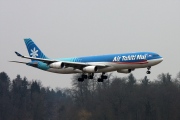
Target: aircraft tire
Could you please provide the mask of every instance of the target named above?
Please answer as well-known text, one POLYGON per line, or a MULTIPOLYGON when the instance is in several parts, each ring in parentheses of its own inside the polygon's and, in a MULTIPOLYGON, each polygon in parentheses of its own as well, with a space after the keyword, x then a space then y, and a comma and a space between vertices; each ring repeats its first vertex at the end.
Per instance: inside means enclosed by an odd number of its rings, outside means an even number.
POLYGON ((78 82, 83 82, 85 80, 82 78, 78 78, 78 82))
POLYGON ((87 77, 89 78, 87 79, 93 79, 93 76, 91 75, 87 77))
POLYGON ((103 82, 103 79, 99 78, 98 79, 97 81, 99 82, 103 82))
POLYGON ((148 71, 145 73, 150 74, 151 74, 151 71, 148 71))
POLYGON ((87 79, 89 77, 86 75, 82 75, 82 78, 87 79))
POLYGON ((107 79, 107 76, 103 75, 102 74, 101 79, 107 79))

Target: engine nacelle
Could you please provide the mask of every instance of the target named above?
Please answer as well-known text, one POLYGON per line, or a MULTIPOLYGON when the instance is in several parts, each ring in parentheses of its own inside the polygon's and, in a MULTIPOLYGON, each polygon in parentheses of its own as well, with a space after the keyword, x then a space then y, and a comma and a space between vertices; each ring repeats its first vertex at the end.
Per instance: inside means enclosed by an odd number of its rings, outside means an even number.
POLYGON ((97 72, 98 70, 96 66, 86 66, 88 67, 84 67, 83 70, 84 72, 91 73, 97 72))
POLYGON ((65 66, 63 62, 53 62, 55 63, 51 63, 49 66, 49 67, 59 69, 64 68, 64 66, 65 66))
POLYGON ((130 69, 121 69, 116 71, 119 73, 131 73, 132 70, 130 69))

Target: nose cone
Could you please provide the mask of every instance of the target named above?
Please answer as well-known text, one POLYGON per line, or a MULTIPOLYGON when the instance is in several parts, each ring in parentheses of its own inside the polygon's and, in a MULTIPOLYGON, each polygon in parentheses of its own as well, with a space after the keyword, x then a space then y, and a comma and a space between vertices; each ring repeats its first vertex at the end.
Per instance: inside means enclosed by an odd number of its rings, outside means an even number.
POLYGON ((163 57, 160 57, 158 60, 159 63, 163 61, 163 57))

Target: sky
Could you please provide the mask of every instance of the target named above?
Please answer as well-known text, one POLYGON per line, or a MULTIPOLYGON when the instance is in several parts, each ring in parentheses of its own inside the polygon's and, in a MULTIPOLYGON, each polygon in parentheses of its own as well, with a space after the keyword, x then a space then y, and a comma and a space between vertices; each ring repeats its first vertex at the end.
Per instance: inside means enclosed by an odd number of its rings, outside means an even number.
MULTIPOLYGON (((43 86, 54 88, 58 87, 63 88, 71 87, 71 81, 72 75, 57 74, 39 70, 22 64, 10 63, 7 61, 14 60, 29 62, 29 60, 20 58, 15 55, 14 51, 17 51, 24 55, 28 55, 28 54, 23 38, 31 38, 45 54, 50 58, 72 57, 81 56, 96 55, 128 52, 149 51, 156 52, 164 58, 163 62, 156 66, 152 67, 150 75, 146 75, 152 80, 157 79, 157 75, 169 72, 174 78, 180 70, 180 53, 179 55, 180 47, 180 0, 30 0, 32 1, 24 0, 0 0, 0 72, 5 71, 12 80, 19 74, 23 77, 26 76, 30 80, 40 80, 43 86)), ((147 69, 136 69, 133 73, 136 78, 141 79, 145 77, 147 69)), ((128 76, 126 75, 115 72, 112 74, 120 77, 128 76)))

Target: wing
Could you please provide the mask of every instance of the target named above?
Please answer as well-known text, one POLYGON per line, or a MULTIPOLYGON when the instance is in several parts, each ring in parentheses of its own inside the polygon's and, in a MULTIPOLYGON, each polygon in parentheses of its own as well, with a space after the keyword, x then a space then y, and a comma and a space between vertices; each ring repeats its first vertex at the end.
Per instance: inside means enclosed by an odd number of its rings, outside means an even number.
MULTIPOLYGON (((59 62, 63 62, 66 67, 72 67, 76 69, 82 69, 83 67, 90 66, 96 66, 100 68, 109 67, 109 66, 101 64, 94 64, 79 62, 72 62, 62 61, 47 59, 37 58, 26 56, 24 56, 17 52, 15 52, 17 56, 28 59, 40 61, 48 64, 48 65, 52 63, 59 62)), ((19 63, 21 62, 15 61, 13 62, 17 62, 19 63)))

